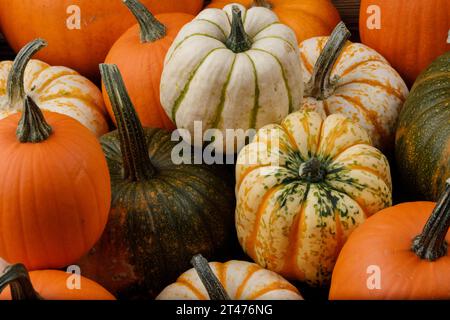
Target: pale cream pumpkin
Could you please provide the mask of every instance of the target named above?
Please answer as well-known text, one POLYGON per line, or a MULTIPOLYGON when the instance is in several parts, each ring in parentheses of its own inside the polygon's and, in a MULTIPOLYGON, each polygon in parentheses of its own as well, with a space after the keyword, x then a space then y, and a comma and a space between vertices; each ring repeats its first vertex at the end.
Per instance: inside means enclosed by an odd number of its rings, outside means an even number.
POLYGON ((356 121, 367 130, 375 146, 384 150, 391 150, 393 146, 395 129, 400 110, 408 94, 408 88, 400 76, 380 54, 363 44, 347 42, 350 35, 342 21, 336 28, 330 37, 316 37, 303 41, 300 45, 300 57, 304 77, 305 93, 302 107, 309 110, 313 110, 327 115, 337 113, 341 113, 356 121))
MULTIPOLYGON (((217 285, 221 287, 227 297, 232 300, 302 300, 303 298, 295 287, 279 275, 273 272, 262 268, 256 264, 244 261, 233 260, 224 263, 212 262, 208 264, 213 274, 209 282, 220 281, 217 285)), ((208 277, 208 274, 204 275, 199 274, 201 269, 192 268, 181 275, 176 282, 168 286, 158 295, 157 300, 214 300, 213 294, 209 292, 211 288, 206 288, 201 277, 208 277)))
MULTIPOLYGON (((180 31, 166 57, 161 83, 161 102, 166 112, 179 129, 186 129, 193 138, 195 121, 202 121, 203 134, 207 129, 217 129, 224 133, 226 129, 240 129, 259 128, 270 123, 279 123, 289 113, 299 109, 302 98, 303 87, 297 42, 295 34, 289 27, 279 22, 277 17, 270 9, 255 7, 247 10, 242 5, 227 5, 223 10, 217 9, 206 9, 180 31)), ((243 145, 235 145, 239 149, 243 145)))
POLYGON ((23 107, 23 98, 25 94, 29 95, 42 110, 51 111, 67 115, 77 120, 93 132, 98 137, 108 132, 108 124, 106 120, 106 111, 100 90, 90 81, 73 70, 65 67, 55 67, 38 60, 30 60, 33 55, 42 48, 46 46, 46 42, 40 39, 31 42, 20 51, 14 61, 0 61, 0 120, 10 115, 22 111, 23 107))
POLYGON ((288 278, 305 281, 313 285, 322 285, 327 283, 330 279, 334 264, 341 248, 352 231, 374 213, 392 204, 390 168, 386 157, 377 149, 373 147, 369 136, 363 128, 353 121, 339 114, 331 115, 325 119, 319 113, 303 110, 291 114, 279 125, 269 125, 259 130, 253 141, 239 153, 236 171, 237 184, 236 189, 237 196, 236 225, 239 240, 244 250, 255 262, 288 278))

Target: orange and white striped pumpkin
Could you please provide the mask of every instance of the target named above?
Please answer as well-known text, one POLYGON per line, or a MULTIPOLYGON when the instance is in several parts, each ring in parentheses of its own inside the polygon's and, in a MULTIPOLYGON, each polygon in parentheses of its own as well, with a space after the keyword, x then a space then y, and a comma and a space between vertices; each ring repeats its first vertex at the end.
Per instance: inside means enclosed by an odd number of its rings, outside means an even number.
MULTIPOLYGON (((279 275, 271 271, 262 268, 256 264, 244 261, 232 260, 225 263, 211 262, 209 264, 214 274, 220 282, 228 295, 233 300, 304 300, 295 287, 279 275)), ((209 300, 209 295, 194 267, 181 275, 176 282, 168 286, 158 295, 157 300, 209 300)))
POLYGON ((77 120, 93 132, 98 137, 108 132, 108 124, 106 120, 107 113, 104 104, 101 92, 91 81, 69 68, 52 66, 38 60, 30 60, 33 54, 46 45, 45 41, 38 39, 31 42, 21 50, 14 61, 0 61, 0 120, 12 114, 22 111, 24 94, 28 95, 36 102, 40 109, 64 114, 77 120), (11 85, 12 91, 8 89, 8 79, 13 71, 15 75, 11 85))
POLYGON ((377 149, 372 146, 370 138, 366 131, 354 121, 339 114, 331 115, 324 119, 319 113, 303 110, 291 114, 279 125, 270 125, 260 129, 250 144, 243 148, 238 157, 236 172, 237 184, 236 188, 237 198, 236 223, 238 238, 245 252, 258 264, 287 278, 305 281, 313 285, 322 285, 329 281, 336 260, 340 250, 352 231, 374 213, 392 204, 390 168, 386 157, 377 149))
POLYGON ((352 43, 347 41, 350 34, 343 23, 340 23, 330 37, 316 37, 303 41, 300 45, 300 57, 305 87, 305 96, 303 102, 303 108, 327 114, 341 113, 356 121, 367 130, 375 146, 383 150, 389 150, 393 149, 395 128, 400 110, 408 94, 408 89, 405 83, 399 75, 381 55, 372 49, 360 43, 352 43))

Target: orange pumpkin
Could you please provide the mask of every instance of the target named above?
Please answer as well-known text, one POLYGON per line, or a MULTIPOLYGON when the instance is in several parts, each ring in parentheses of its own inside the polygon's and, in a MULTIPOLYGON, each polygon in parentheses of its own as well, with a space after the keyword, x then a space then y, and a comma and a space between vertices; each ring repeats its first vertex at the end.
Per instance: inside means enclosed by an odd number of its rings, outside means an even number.
MULTIPOLYGON (((173 13, 154 16, 137 0, 128 0, 124 2, 135 16, 139 24, 132 27, 119 38, 110 51, 106 59, 106 64, 115 64, 119 67, 130 97, 144 127, 162 128, 173 130, 175 126, 165 113, 160 102, 160 82, 166 54, 179 31, 184 25, 192 20, 194 16, 182 13, 173 13)), ((103 94, 109 114, 115 123, 114 113, 106 91, 103 86, 103 94)))
MULTIPOLYGON (((119 36, 136 22, 120 0, 38 0, 0 0, 1 23, 3 32, 10 45, 17 52, 31 39, 42 37, 48 41, 50 47, 45 52, 41 52, 37 55, 37 59, 42 60, 52 65, 63 65, 76 70, 82 74, 91 78, 99 79, 98 64, 104 61, 108 51, 119 36)), ((184 12, 195 14, 202 10, 203 0, 141 0, 153 13, 176 12, 184 12)))
POLYGON ((16 113, 0 121, 0 174, 1 178, 0 189, 1 198, 0 215, 0 256, 12 262, 22 262, 30 269, 59 268, 74 262, 89 250, 100 237, 107 221, 111 198, 109 173, 105 158, 97 138, 85 127, 77 121, 65 115, 49 112, 42 113, 32 99, 27 95, 23 114, 16 113))
POLYGON ((239 3, 249 8, 253 6, 259 6, 272 9, 278 16, 281 22, 292 28, 296 34, 299 43, 307 39, 317 36, 326 36, 330 35, 334 28, 341 19, 337 10, 329 0, 304 0, 300 1, 284 0, 213 0, 208 7, 221 9, 231 3, 239 3))
POLYGON ((406 81, 411 86, 418 75, 436 58, 450 49, 450 43, 447 42, 450 25, 450 2, 446 0, 362 0, 360 10, 360 34, 362 42, 377 51, 385 57, 406 81), (378 30, 375 26, 378 18, 380 23, 378 30))
POLYGON ((338 259, 333 273, 330 294, 331 299, 450 299, 450 253, 446 245, 450 242, 450 178, 445 190, 437 204, 430 202, 413 202, 400 204, 383 210, 376 214, 355 231, 344 246, 338 259))
POLYGON ((115 300, 114 296, 101 286, 93 281, 81 276, 72 281, 71 276, 78 277, 67 272, 53 270, 33 271, 29 273, 23 264, 10 265, 0 257, 0 300, 21 300, 25 299, 29 300, 33 299, 58 300, 115 300), (68 286, 69 283, 74 286, 68 286))

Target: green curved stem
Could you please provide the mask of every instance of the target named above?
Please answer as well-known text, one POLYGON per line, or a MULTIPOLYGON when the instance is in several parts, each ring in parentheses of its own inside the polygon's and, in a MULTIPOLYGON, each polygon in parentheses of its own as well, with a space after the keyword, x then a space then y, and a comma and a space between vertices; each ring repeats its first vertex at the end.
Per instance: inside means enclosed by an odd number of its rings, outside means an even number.
POLYGON ((231 32, 226 42, 226 46, 231 50, 236 53, 244 52, 249 50, 252 45, 251 41, 249 37, 245 31, 242 18, 242 13, 238 6, 233 6, 232 13, 233 17, 231 27, 231 32))
POLYGON ((191 263, 194 267, 199 277, 206 289, 211 300, 231 300, 223 286, 219 280, 215 275, 210 267, 208 262, 202 255, 198 254, 192 258, 191 263))
POLYGON ((412 249, 419 258, 434 261, 447 255, 448 245, 445 239, 450 227, 450 179, 448 179, 446 183, 446 187, 424 227, 422 233, 413 240, 412 249))
POLYGON ((165 25, 158 21, 150 11, 140 2, 136 0, 123 0, 124 3, 129 9, 136 18, 139 24, 140 28, 140 35, 142 43, 154 42, 165 37, 166 35, 166 29, 165 25))
POLYGON ((16 136, 18 140, 22 143, 39 143, 48 139, 52 132, 51 126, 47 123, 41 110, 32 99, 28 94, 25 99, 23 111, 22 116, 19 122, 18 127, 16 131, 16 136))
POLYGON ((151 162, 148 152, 148 146, 142 125, 126 90, 124 82, 117 65, 100 64, 100 68, 102 79, 109 97, 117 123, 123 160, 124 172, 123 178, 132 181, 142 181, 147 180, 154 176, 156 171, 151 162))
POLYGON ((319 57, 314 67, 313 73, 311 78, 305 89, 305 96, 313 97, 319 100, 324 100, 330 96, 334 91, 335 84, 338 79, 331 79, 331 72, 336 62, 343 50, 348 39, 350 38, 351 34, 343 22, 340 22, 333 31, 319 57))
POLYGON ((15 59, 11 70, 8 76, 7 83, 7 89, 8 105, 11 110, 18 110, 22 105, 23 100, 25 96, 24 79, 25 71, 28 63, 31 59, 38 51, 47 46, 47 42, 42 39, 35 39, 26 45, 20 50, 15 59))
POLYGON ((0 294, 6 287, 10 286, 12 300, 42 300, 39 294, 35 291, 33 287, 26 267, 22 264, 9 265, 7 264, 0 272, 0 294))

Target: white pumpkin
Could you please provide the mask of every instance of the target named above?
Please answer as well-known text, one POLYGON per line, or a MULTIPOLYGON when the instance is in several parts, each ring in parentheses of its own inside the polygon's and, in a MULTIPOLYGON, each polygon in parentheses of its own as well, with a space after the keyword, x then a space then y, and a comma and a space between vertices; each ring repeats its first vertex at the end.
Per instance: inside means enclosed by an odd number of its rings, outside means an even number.
MULTIPOLYGON (((262 268, 256 264, 244 261, 231 260, 225 263, 211 262, 209 265, 214 275, 212 281, 220 281, 218 285, 224 290, 226 295, 232 300, 302 300, 303 298, 295 287, 279 275, 271 271, 262 268)), ((196 269, 192 268, 181 275, 176 282, 168 286, 158 295, 157 300, 209 300, 212 295, 208 293, 196 269)))
POLYGON ((312 110, 327 115, 340 113, 358 122, 362 127, 368 131, 374 145, 383 150, 391 150, 393 146, 395 129, 400 110, 408 94, 408 88, 400 76, 380 54, 363 44, 347 42, 350 33, 341 21, 330 37, 316 37, 303 41, 300 45, 300 57, 304 77, 305 95, 302 108, 312 110))
MULTIPOLYGON (((278 123, 289 113, 299 109, 302 98, 303 88, 301 68, 298 58, 299 51, 295 34, 289 27, 279 22, 277 16, 269 9, 256 7, 246 10, 243 6, 235 4, 226 6, 223 10, 215 9, 206 9, 180 31, 166 57, 161 83, 161 102, 168 115, 180 129, 185 129, 194 137, 194 121, 202 121, 202 133, 211 128, 218 129, 223 135, 226 129, 242 129, 259 128, 270 123, 278 123)), ((243 144, 234 146, 240 148, 243 144)), ((223 149, 227 148, 224 142, 223 149)))
POLYGON ((77 120, 89 129, 98 137, 108 132, 107 115, 101 92, 93 83, 73 70, 65 67, 51 66, 39 60, 29 60, 35 52, 46 46, 46 42, 40 39, 31 42, 18 53, 15 61, 0 61, 0 120, 12 114, 22 111, 25 93, 32 98, 42 110, 51 111, 67 115, 77 120), (8 83, 13 70, 13 75, 8 83))

